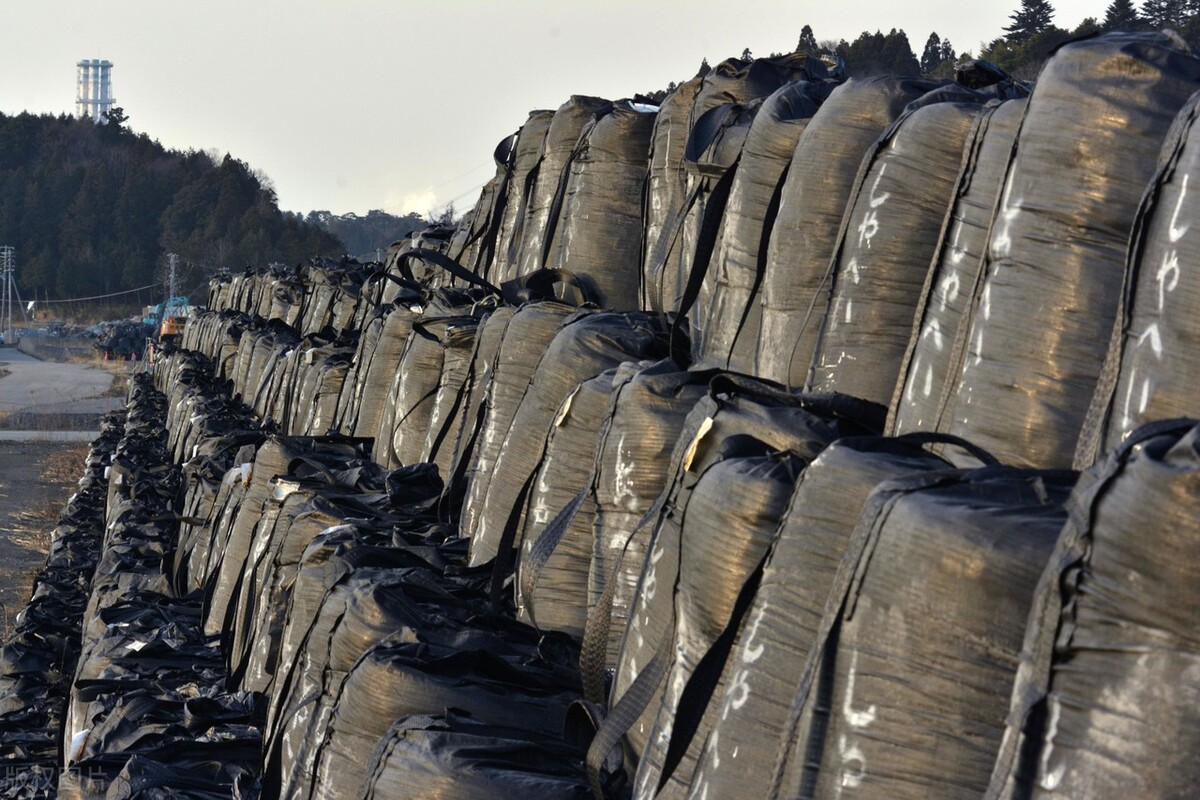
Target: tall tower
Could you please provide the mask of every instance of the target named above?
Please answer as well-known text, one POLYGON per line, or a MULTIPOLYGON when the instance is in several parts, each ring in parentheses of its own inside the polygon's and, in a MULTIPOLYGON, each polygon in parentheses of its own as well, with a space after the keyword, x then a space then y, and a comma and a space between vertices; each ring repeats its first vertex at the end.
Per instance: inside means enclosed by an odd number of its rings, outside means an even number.
POLYGON ((91 118, 94 123, 104 123, 103 114, 111 110, 114 102, 111 92, 111 75, 112 63, 106 60, 90 59, 77 62, 77 89, 75 113, 78 118, 91 118))

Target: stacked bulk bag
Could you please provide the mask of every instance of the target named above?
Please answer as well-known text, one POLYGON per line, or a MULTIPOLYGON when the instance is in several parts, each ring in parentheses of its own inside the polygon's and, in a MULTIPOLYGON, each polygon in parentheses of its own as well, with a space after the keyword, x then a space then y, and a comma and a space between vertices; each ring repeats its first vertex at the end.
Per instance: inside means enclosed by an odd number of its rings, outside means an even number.
POLYGON ((688 254, 688 249, 669 245, 689 202, 687 198, 694 187, 693 177, 685 175, 683 167, 687 144, 699 119, 720 105, 740 105, 769 96, 780 87, 792 81, 825 79, 827 73, 822 63, 802 53, 748 61, 731 58, 720 63, 707 73, 681 85, 664 101, 654 132, 649 173, 646 232, 643 262, 643 307, 671 312, 688 277, 688 269, 681 262, 688 254))
POLYGON ((595 658, 609 670, 615 665, 632 598, 645 557, 650 530, 638 527, 671 479, 671 455, 690 411, 706 396, 714 371, 680 371, 677 363, 668 358, 641 370, 616 391, 601 441, 597 444, 594 472, 585 500, 594 505, 594 513, 583 507, 565 509, 567 519, 553 521, 555 525, 576 526, 590 533, 592 544, 588 582, 588 618, 609 630, 595 658))
POLYGON ((498 285, 516 275, 510 265, 516 254, 515 242, 519 241, 525 213, 537 178, 536 168, 554 112, 547 110, 535 110, 530 112, 526 121, 519 131, 513 149, 511 174, 507 185, 503 211, 496 234, 493 256, 484 277, 498 285))
POLYGON ((966 145, 963 167, 954 192, 954 205, 946 221, 914 318, 913 331, 893 397, 887 431, 893 435, 938 428, 937 411, 955 376, 949 373, 951 351, 980 274, 990 225, 1027 100, 1019 99, 992 104, 981 112, 966 145))
POLYGON ((689 787, 688 797, 759 798, 767 795, 777 745, 788 716, 791 699, 818 630, 830 588, 848 546, 858 516, 871 490, 880 482, 912 473, 950 468, 948 462, 923 450, 921 441, 867 437, 845 437, 830 445, 803 471, 778 529, 760 584, 734 642, 720 681, 724 689, 715 694, 705 714, 709 724, 704 737, 698 737, 677 770, 675 781, 689 787))
POLYGON ((286 618, 279 640, 276 676, 270 687, 264 758, 267 785, 286 797, 312 781, 319 737, 334 708, 334 696, 350 668, 368 648, 401 629, 424 641, 430 637, 453 638, 462 634, 462 621, 481 604, 463 600, 440 586, 437 578, 445 565, 444 554, 422 543, 420 533, 397 532, 396 519, 374 516, 326 529, 308 542, 297 563, 287 599, 286 618))
POLYGON ((683 167, 683 156, 690 131, 693 107, 705 79, 698 75, 690 80, 681 83, 663 99, 656 118, 650 147, 646 191, 645 227, 641 260, 642 270, 642 289, 641 306, 644 310, 664 308, 649 271, 661 238, 683 201, 687 183, 683 167))
MULTIPOLYGON (((474 538, 481 525, 488 488, 509 429, 546 347, 563 324, 573 315, 581 312, 571 306, 554 301, 523 306, 509 318, 497 320, 497 325, 504 325, 503 338, 495 354, 495 360, 481 398, 481 419, 466 473, 466 493, 460 523, 462 535, 474 538)), ((472 561, 475 565, 496 555, 493 551, 485 553, 477 550, 482 561, 472 561)))
POLYGON ((648 280, 652 281, 651 294, 659 298, 663 309, 689 315, 694 335, 703 328, 700 317, 706 309, 703 283, 697 283, 707 272, 720 220, 727 203, 730 186, 735 176, 743 146, 761 102, 754 100, 744 103, 721 104, 697 118, 689 132, 683 162, 687 178, 688 191, 663 233, 646 269, 648 280))
POLYGON ((782 773, 776 773, 776 796, 820 797, 975 798, 986 788, 1003 732, 1005 714, 1034 588, 1066 518, 1065 502, 1076 477, 1072 472, 1039 472, 987 466, 976 471, 945 471, 899 478, 880 484, 867 502, 832 587, 829 600, 789 714, 782 773))
POLYGON ((1196 581, 1197 499, 1200 495, 1200 453, 1195 422, 1152 423, 1134 431, 1114 453, 1083 475, 1072 498, 1069 519, 1039 586, 1031 615, 1004 743, 986 798, 1085 798, 1122 796, 1180 798, 1193 796, 1200 774, 1195 754, 1200 746, 1200 644, 1195 633, 1200 604, 1196 581))
POLYGON ((955 345, 961 372, 945 418, 949 432, 969 438, 1011 464, 1050 467, 1070 465, 1116 317, 1129 238, 1139 199, 1153 175, 1161 144, 1175 115, 1200 84, 1200 62, 1173 33, 1112 33, 1063 45, 1046 64, 1028 104, 989 239, 984 272, 968 323, 955 345))
POLYGON ((406 297, 397 302, 384 319, 374 349, 362 349, 355 376, 354 401, 348 404, 351 426, 347 433, 356 436, 375 436, 381 428, 382 421, 390 409, 388 402, 389 391, 413 330, 412 326, 423 310, 423 303, 419 303, 413 298, 406 297))
POLYGON ((838 244, 830 267, 829 304, 824 310, 818 305, 819 331, 807 387, 810 392, 838 392, 888 405, 910 336, 913 317, 950 203, 962 162, 963 145, 980 108, 978 95, 963 89, 948 101, 918 106, 902 115, 879 139, 861 166, 861 179, 847 207, 838 244))
POLYGON ((1118 317, 1105 366, 1076 455, 1076 467, 1082 469, 1092 465, 1102 453, 1116 448, 1134 429, 1151 420, 1200 414, 1196 401, 1200 346, 1193 321, 1198 283, 1193 265, 1197 263, 1195 232, 1191 231, 1196 214, 1188 184, 1191 176, 1200 174, 1195 122, 1200 109, 1200 95, 1195 95, 1180 112, 1164 145, 1159 171, 1144 197, 1136 221, 1118 317))
POLYGON ((564 178, 580 142, 581 134, 590 123, 611 112, 613 106, 610 101, 592 97, 575 95, 556 110, 550 124, 535 167, 536 174, 528 198, 522 209, 520 241, 513 240, 507 271, 498 277, 504 281, 534 272, 545 266, 544 259, 547 247, 554 234, 552 212, 560 183, 564 178))
POLYGON ((577 384, 625 361, 654 360, 669 354, 669 332, 665 330, 660 315, 644 312, 601 312, 583 314, 565 321, 545 350, 511 419, 493 465, 471 541, 471 564, 483 563, 498 555, 506 559, 514 541, 507 541, 520 527, 532 480, 545 453, 545 441, 556 410, 577 384))
POLYGON ((338 431, 348 435, 353 433, 355 421, 360 401, 360 384, 377 347, 382 333, 386 318, 393 308, 389 305, 375 308, 369 318, 362 321, 355 351, 349 365, 336 406, 335 418, 338 431))
POLYGON ((606 433, 612 396, 651 361, 629 361, 580 383, 563 401, 555 413, 545 445, 545 452, 530 490, 525 516, 515 541, 522 554, 517 563, 516 608, 518 619, 537 625, 541 629, 562 631, 582 638, 588 610, 588 586, 593 546, 592 525, 596 508, 591 496, 591 486, 595 473, 594 457, 606 433), (554 519, 575 502, 580 507, 570 513, 571 521, 542 540, 554 519), (582 491, 582 500, 573 500, 582 491))
MULTIPOLYGON (((439 450, 449 445, 449 468, 445 472, 449 498, 460 498, 464 492, 463 483, 473 457, 477 438, 483 423, 487 396, 496 359, 509 323, 517 309, 511 306, 500 306, 482 319, 472 351, 459 409, 436 434, 442 440, 439 450)), ((431 428, 430 435, 435 435, 431 428)))
MULTIPOLYGON (((678 573, 674 593, 676 623, 670 665, 647 744, 640 756, 633 788, 637 797, 654 797, 679 766, 684 773, 691 770, 677 762, 691 739, 703 738, 701 715, 717 687, 720 667, 706 668, 708 664, 724 661, 723 643, 737 627, 741 613, 739 597, 752 591, 759 564, 768 550, 797 479, 811 459, 811 452, 773 451, 741 456, 747 442, 738 444, 737 454, 715 463, 698 474, 685 509, 681 509, 678 548, 678 573)), ((661 538, 651 545, 669 549, 673 543, 661 538)))
POLYGON ((290 386, 283 387, 294 403, 285 430, 296 435, 323 435, 337 431, 337 405, 355 351, 344 342, 316 343, 297 352, 297 376, 290 386))
POLYGON ((430 428, 439 393, 455 394, 461 388, 479 322, 474 316, 424 316, 413 324, 408 346, 396 369, 393 385, 387 400, 389 407, 382 420, 374 452, 374 460, 388 469, 422 461, 424 447, 430 428))
MULTIPOLYGON (((615 711, 603 725, 589 753, 589 760, 607 757, 609 750, 626 735, 634 752, 643 752, 659 709, 652 703, 622 702, 625 696, 650 700, 643 692, 661 687, 673 662, 675 636, 698 636, 699 617, 680 615, 677 628, 675 597, 680 585, 689 506, 702 476, 721 461, 782 456, 784 474, 793 473, 841 435, 869 432, 882 424, 880 410, 843 398, 814 398, 791 394, 749 378, 718 374, 709 384, 707 396, 690 411, 670 457, 667 487, 646 517, 653 527, 621 645, 608 706, 615 711), (630 707, 617 713, 617 703, 630 707)), ((727 609, 754 568, 774 527, 764 537, 760 519, 732 530, 726 577, 705 587, 720 609, 727 609)), ((586 687, 591 691, 599 679, 597 660, 607 642, 604 602, 595 610, 600 626, 590 624, 582 658, 586 687)), ((764 517, 782 509, 782 503, 766 503, 764 517)), ((721 502, 729 502, 718 482, 707 491, 717 490, 721 502)), ((768 493, 786 500, 790 490, 768 493)), ((762 467, 770 471, 776 466, 765 462, 762 467)))
POLYGON ((836 245, 843 215, 865 153, 910 102, 936 87, 932 82, 891 77, 850 80, 830 93, 799 138, 782 191, 778 215, 769 244, 761 294, 762 328, 756 352, 755 373, 769 379, 801 387, 813 356, 819 322, 811 310, 828 306, 828 294, 820 289, 836 245))
POLYGON ((581 280, 601 307, 621 311, 639 309, 640 243, 643 216, 642 199, 650 140, 655 118, 654 110, 625 101, 617 101, 611 111, 585 127, 560 190, 557 226, 547 239, 544 266, 567 269, 581 280))
POLYGON ((778 212, 780 194, 797 141, 814 113, 821 98, 813 85, 805 81, 795 81, 782 87, 763 101, 748 132, 726 206, 720 239, 705 281, 710 285, 705 294, 711 298, 705 316, 707 321, 693 347, 698 362, 714 364, 745 373, 753 372, 753 359, 761 318, 758 296, 769 238, 778 212))
POLYGON ((473 210, 461 220, 447 255, 475 274, 485 278, 495 252, 496 237, 504 214, 508 196, 508 184, 512 176, 514 150, 516 133, 505 137, 499 142, 493 153, 496 170, 494 177, 485 184, 473 210))

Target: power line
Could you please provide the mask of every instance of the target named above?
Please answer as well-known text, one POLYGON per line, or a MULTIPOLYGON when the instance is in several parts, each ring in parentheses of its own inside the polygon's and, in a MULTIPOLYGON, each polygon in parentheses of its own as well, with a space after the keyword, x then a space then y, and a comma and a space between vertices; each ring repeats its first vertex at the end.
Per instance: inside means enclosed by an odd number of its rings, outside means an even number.
POLYGON ((34 302, 40 304, 64 304, 111 298, 119 296, 143 291, 161 286, 161 281, 148 285, 129 290, 107 294, 87 297, 52 300, 43 300, 39 299, 34 302))

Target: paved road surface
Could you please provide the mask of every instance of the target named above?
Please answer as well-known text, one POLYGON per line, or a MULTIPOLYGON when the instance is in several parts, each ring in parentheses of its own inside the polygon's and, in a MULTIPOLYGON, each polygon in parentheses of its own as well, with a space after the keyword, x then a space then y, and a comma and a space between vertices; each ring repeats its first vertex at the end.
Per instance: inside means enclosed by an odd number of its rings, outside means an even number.
POLYGON ((102 395, 112 384, 112 376, 103 369, 83 364, 44 362, 33 358, 13 348, 0 348, 0 367, 10 373, 0 378, 0 413, 11 412, 26 408, 73 402, 102 395))

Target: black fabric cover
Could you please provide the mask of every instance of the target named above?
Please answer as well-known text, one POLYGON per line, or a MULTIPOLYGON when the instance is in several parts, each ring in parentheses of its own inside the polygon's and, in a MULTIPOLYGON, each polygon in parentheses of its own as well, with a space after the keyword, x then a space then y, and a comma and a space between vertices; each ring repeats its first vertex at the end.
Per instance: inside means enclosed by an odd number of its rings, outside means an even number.
POLYGON ((984 275, 962 347, 958 385, 947 420, 949 431, 988 449, 1007 463, 1044 467, 1070 466, 1117 315, 1129 239, 1139 201, 1154 172, 1164 136, 1180 108, 1200 86, 1200 63, 1172 33, 1111 33, 1066 44, 1046 64, 1028 104, 988 244, 984 275))
POLYGON ((903 111, 906 105, 935 87, 933 82, 891 77, 852 79, 831 92, 798 140, 781 197, 779 213, 769 243, 762 290, 762 329, 757 346, 755 373, 762 377, 802 387, 814 352, 820 317, 809 318, 810 303, 817 310, 828 306, 828 293, 820 288, 836 246, 845 207, 853 191, 860 163, 874 142, 903 111))
POLYGON ((1032 595, 1066 517, 1064 504, 1077 475, 1070 472, 1037 472, 990 466, 976 471, 946 471, 895 479, 878 485, 864 508, 837 576, 791 710, 785 736, 789 746, 784 795, 804 797, 846 796, 911 798, 980 796, 987 784, 999 745, 1032 595), (799 720, 798 738, 788 735, 799 720))
POLYGON ((1164 144, 1159 171, 1144 197, 1136 220, 1118 318, 1103 374, 1077 451, 1076 468, 1089 468, 1102 453, 1113 449, 1136 428, 1151 420, 1198 415, 1196 382, 1200 372, 1200 332, 1194 322, 1200 288, 1193 265, 1198 264, 1195 237, 1188 235, 1198 211, 1188 190, 1189 177, 1200 170, 1200 142, 1195 135, 1200 96, 1194 95, 1178 116, 1164 144))
POLYGON ((1200 744, 1200 656, 1195 623, 1200 607, 1197 585, 1197 499, 1200 495, 1200 434, 1193 421, 1153 424, 1135 430, 1120 448, 1082 476, 1071 502, 1071 516, 1036 593, 1003 748, 986 798, 1188 797, 1194 794, 1200 771, 1195 755, 1200 744))
POLYGON ((990 105, 981 112, 968 139, 964 164, 954 193, 955 203, 948 217, 914 319, 912 335, 889 412, 888 433, 895 434, 938 429, 938 414, 945 393, 954 389, 949 357, 980 274, 987 238, 1026 101, 1021 99, 990 105))
POLYGON ((830 305, 823 312, 807 390, 841 393, 887 405, 891 399, 911 330, 913 318, 953 195, 953 189, 962 164, 963 145, 981 106, 977 103, 940 101, 905 114, 875 145, 873 156, 861 166, 862 179, 848 208, 831 269, 830 305))

